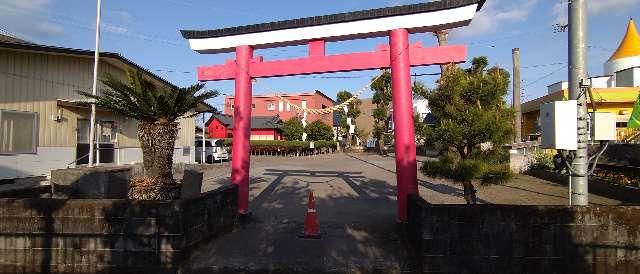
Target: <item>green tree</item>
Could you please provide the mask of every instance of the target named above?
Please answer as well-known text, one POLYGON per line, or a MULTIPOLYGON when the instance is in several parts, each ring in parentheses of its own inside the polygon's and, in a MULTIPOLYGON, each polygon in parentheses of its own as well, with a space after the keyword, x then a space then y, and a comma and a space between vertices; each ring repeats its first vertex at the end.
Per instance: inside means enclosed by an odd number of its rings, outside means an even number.
POLYGON ((333 140, 333 132, 332 127, 326 124, 319 120, 317 120, 308 124, 305 130, 306 134, 307 132, 307 137, 309 141, 329 141, 333 140))
MULTIPOLYGON (((373 111, 373 115, 375 124, 373 130, 373 135, 378 141, 378 148, 380 153, 385 153, 384 146, 387 140, 391 141, 388 132, 388 123, 390 119, 390 115, 392 106, 392 79, 390 70, 385 70, 380 77, 375 80, 370 86, 374 94, 372 101, 376 106, 373 111)), ((418 81, 415 81, 412 86, 412 91, 414 95, 422 96, 426 96, 427 90, 422 82, 418 81)))
POLYGON ((197 84, 184 88, 169 89, 157 86, 140 71, 129 70, 126 83, 110 75, 101 81, 108 89, 103 91, 101 95, 95 96, 86 92, 79 92, 84 96, 94 99, 97 106, 111 111, 118 114, 138 120, 138 137, 142 150, 143 157, 144 177, 133 179, 130 185, 129 194, 130 199, 157 200, 175 198, 176 185, 174 181, 172 171, 174 146, 179 129, 177 120, 182 118, 195 116, 194 109, 201 103, 218 95, 217 91, 202 91, 205 84, 197 84))
MULTIPOLYGON (((352 118, 352 124, 356 125, 355 120, 359 117, 361 113, 360 106, 362 102, 358 99, 356 99, 351 101, 347 106, 347 113, 345 114, 343 110, 337 110, 337 115, 339 119, 339 123, 341 132, 340 133, 341 135, 348 134, 349 138, 348 144, 350 145, 352 143, 351 138, 352 134, 349 134, 349 126, 347 122, 347 118, 352 118)), ((353 97, 353 94, 344 90, 337 93, 337 103, 341 104, 347 101, 353 97)))
MULTIPOLYGON (((505 70, 498 67, 494 67, 487 69, 488 61, 486 57, 473 58, 471 67, 465 70, 460 68, 452 67, 443 74, 436 89, 427 92, 426 97, 429 101, 431 112, 439 119, 439 125, 429 133, 428 139, 454 154, 453 160, 446 160, 451 165, 446 168, 454 172, 441 172, 440 176, 449 178, 462 183, 464 187, 464 195, 467 203, 473 204, 477 202, 476 191, 472 181, 479 179, 484 183, 500 183, 510 179, 510 173, 508 167, 501 161, 492 159, 503 159, 503 157, 484 157, 488 154, 500 154, 496 152, 487 153, 480 148, 483 143, 497 151, 504 144, 510 141, 513 133, 512 123, 513 113, 511 109, 507 108, 504 99, 508 90, 510 74, 505 70)), ((423 172, 428 175, 434 175, 424 171, 433 169, 429 167, 423 167, 423 172)), ((425 163, 426 166, 434 163, 425 163)))
POLYGON ((300 141, 302 140, 303 130, 303 126, 301 121, 298 117, 294 117, 284 122, 282 126, 282 130, 284 139, 288 141, 300 141))

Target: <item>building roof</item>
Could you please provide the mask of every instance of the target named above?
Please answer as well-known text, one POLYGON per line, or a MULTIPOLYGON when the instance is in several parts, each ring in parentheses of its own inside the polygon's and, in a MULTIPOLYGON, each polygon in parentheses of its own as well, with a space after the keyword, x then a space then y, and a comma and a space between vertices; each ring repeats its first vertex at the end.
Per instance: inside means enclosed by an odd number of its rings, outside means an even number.
MULTIPOLYGON (((90 57, 94 57, 94 51, 90 50, 68 48, 36 44, 32 43, 16 38, 4 35, 0 35, 6 38, 0 40, 0 49, 4 49, 20 51, 43 53, 44 54, 53 54, 66 55, 90 57)), ((143 67, 126 58, 118 53, 110 52, 99 52, 100 59, 105 57, 106 61, 116 62, 131 68, 142 71, 149 76, 166 85, 172 88, 177 88, 177 86, 143 67)))
MULTIPOLYGON (((251 129, 277 129, 281 128, 282 120, 277 116, 251 116, 251 129)), ((211 122, 215 119, 221 122, 228 129, 233 129, 233 116, 224 114, 214 114, 204 125, 208 127, 211 122)))
POLYGON ((423 120, 423 123, 427 125, 437 125, 439 121, 438 118, 432 113, 430 112, 426 114, 423 120))
POLYGON ((615 53, 610 57, 609 61, 616 60, 624 58, 640 56, 640 35, 637 30, 633 19, 630 19, 627 29, 626 33, 623 39, 615 53))
POLYGON ((324 25, 374 19, 384 17, 397 16, 436 11, 450 9, 473 4, 478 4, 479 11, 486 0, 445 0, 443 1, 438 1, 398 6, 358 11, 333 14, 280 21, 249 25, 240 26, 208 30, 181 30, 182 36, 187 39, 196 39, 213 38, 253 33, 273 31, 287 29, 324 25))
POLYGON ((25 44, 34 44, 32 43, 27 41, 19 38, 7 35, 0 33, 0 42, 20 43, 25 44))
MULTIPOLYGON (((634 103, 637 99, 640 92, 640 88, 636 87, 634 88, 622 88, 619 87, 615 88, 594 88, 592 93, 596 102, 599 103, 634 103)), ((522 106, 522 112, 525 113, 538 110, 542 104, 550 102, 568 100, 568 90, 564 90, 558 91, 535 99, 524 103, 522 106)))
POLYGON ((604 65, 604 70, 605 74, 610 74, 612 75, 618 72, 634 67, 640 66, 640 36, 636 28, 634 21, 631 19, 629 22, 626 33, 618 48, 604 65))

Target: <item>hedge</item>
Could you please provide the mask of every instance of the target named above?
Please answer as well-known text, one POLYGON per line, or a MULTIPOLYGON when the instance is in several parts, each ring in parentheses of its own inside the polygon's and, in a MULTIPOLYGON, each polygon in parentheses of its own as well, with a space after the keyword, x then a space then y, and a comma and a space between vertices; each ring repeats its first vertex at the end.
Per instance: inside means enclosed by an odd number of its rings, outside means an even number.
MULTIPOLYGON (((251 154, 254 155, 269 155, 292 156, 310 155, 324 153, 333 153, 337 148, 336 141, 314 141, 314 148, 310 148, 310 142, 306 141, 289 141, 267 140, 250 140, 251 154)), ((225 139, 225 144, 232 146, 232 139, 225 139)))

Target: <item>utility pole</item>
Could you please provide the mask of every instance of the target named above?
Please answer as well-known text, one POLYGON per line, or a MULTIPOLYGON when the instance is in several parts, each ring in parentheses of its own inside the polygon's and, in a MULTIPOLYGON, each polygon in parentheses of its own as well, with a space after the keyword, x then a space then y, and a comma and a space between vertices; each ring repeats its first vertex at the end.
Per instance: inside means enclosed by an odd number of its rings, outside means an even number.
MULTIPOLYGON (((439 31, 435 31, 434 34, 436 37, 438 41, 438 45, 440 46, 444 46, 448 45, 449 30, 437 30, 439 31)), ((441 71, 442 74, 446 73, 445 72, 451 64, 443 64, 445 65, 440 65, 441 71)))
POLYGON ((520 68, 521 70, 520 61, 520 49, 515 47, 512 51, 513 67, 513 98, 512 105, 514 109, 515 114, 514 129, 514 143, 518 143, 522 142, 522 138, 521 127, 522 123, 521 100, 521 83, 520 68))
MULTIPOLYGON (((94 63, 93 80, 92 95, 97 96, 97 79, 99 63, 99 52, 100 30, 101 4, 101 0, 97 0, 96 30, 95 35, 95 40, 94 63)), ((91 105, 90 127, 89 142, 89 158, 88 165, 93 167, 94 163, 94 143, 96 122, 96 106, 94 102, 91 105)))
POLYGON ((587 80, 586 67, 587 69, 586 51, 587 23, 587 11, 586 4, 587 0, 570 0, 569 5, 569 95, 571 100, 577 100, 578 104, 577 122, 578 126, 578 140, 577 150, 574 158, 571 164, 574 172, 571 176, 572 187, 571 200, 574 205, 588 205, 588 151, 587 144, 588 140, 587 121, 588 118, 586 94, 582 90, 583 81, 587 80))

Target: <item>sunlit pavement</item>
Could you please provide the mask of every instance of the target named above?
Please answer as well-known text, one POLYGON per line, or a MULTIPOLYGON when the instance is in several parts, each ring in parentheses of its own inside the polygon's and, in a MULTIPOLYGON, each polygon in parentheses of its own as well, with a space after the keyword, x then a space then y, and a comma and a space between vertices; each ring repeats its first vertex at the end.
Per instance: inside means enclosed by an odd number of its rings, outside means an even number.
MULTIPOLYGON (((217 272, 244 270, 251 271, 311 271, 315 272, 372 271, 392 272, 409 271, 411 268, 397 232, 395 194, 395 158, 366 154, 332 154, 309 157, 253 157, 251 162, 250 203, 251 216, 245 224, 240 226, 232 233, 221 237, 199 247, 187 262, 189 268, 217 272), (322 237, 320 240, 305 240, 298 237, 302 233, 308 191, 314 191, 322 237)), ((481 187, 478 192, 479 200, 484 203, 560 205, 567 203, 567 188, 527 176, 519 176, 511 183, 500 186, 481 187)), ((461 186, 446 180, 426 178, 419 175, 419 188, 421 196, 431 203, 464 203, 461 186)), ((230 165, 218 165, 206 171, 203 191, 213 189, 228 182, 230 165)), ((597 204, 617 204, 617 201, 593 195, 590 201, 597 204)))

